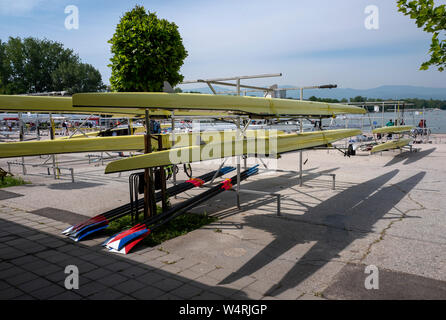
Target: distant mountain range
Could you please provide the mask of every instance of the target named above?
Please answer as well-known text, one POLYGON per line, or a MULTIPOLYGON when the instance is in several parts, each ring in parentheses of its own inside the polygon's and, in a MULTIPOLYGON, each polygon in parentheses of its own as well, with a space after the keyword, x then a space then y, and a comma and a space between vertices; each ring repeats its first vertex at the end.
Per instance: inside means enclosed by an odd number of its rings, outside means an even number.
MULTIPOLYGON (((312 96, 315 96, 319 98, 331 98, 340 100, 344 98, 349 99, 357 96, 361 96, 369 98, 390 99, 403 99, 412 98, 442 100, 446 100, 446 88, 436 88, 412 86, 399 86, 389 85, 370 89, 355 89, 347 88, 325 89, 318 89, 304 90, 304 99, 307 99, 312 96)), ((185 93, 191 91, 211 94, 211 90, 207 87, 191 89, 184 89, 185 93)), ((300 93, 297 91, 287 91, 287 97, 295 98, 299 98, 300 93)), ((226 88, 215 86, 217 92, 227 91, 229 89, 226 88)), ((261 96, 261 93, 252 92, 248 92, 248 95, 255 96, 261 96)), ((282 86, 279 88, 290 88, 294 86, 282 86)))

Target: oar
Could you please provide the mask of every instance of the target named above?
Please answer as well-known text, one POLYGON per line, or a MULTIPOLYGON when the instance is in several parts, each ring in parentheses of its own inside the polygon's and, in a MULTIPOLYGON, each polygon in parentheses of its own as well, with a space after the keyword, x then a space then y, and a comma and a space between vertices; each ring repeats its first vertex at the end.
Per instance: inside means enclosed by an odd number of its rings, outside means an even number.
MULTIPOLYGON (((89 219, 84 222, 69 228, 63 231, 64 234, 70 236, 74 241, 78 241, 90 234, 104 229, 108 227, 111 221, 122 217, 131 213, 131 205, 127 204, 111 210, 105 213, 89 219)), ((179 194, 195 187, 199 187, 205 182, 211 181, 217 171, 213 171, 197 178, 191 179, 183 183, 179 184, 167 189, 167 194, 173 196, 179 194)), ((218 171, 218 176, 222 176, 236 169, 232 167, 225 167, 218 171)), ((161 201, 162 197, 161 191, 156 194, 156 202, 161 201)), ((144 199, 140 199, 138 202, 138 211, 144 204, 144 199)))
MULTIPOLYGON (((232 178, 225 181, 201 194, 187 200, 179 204, 162 214, 146 220, 135 228, 132 228, 119 233, 107 240, 103 245, 112 251, 127 254, 135 245, 141 241, 156 229, 173 219, 185 213, 192 208, 204 202, 222 192, 230 189, 233 185, 237 184, 237 175, 232 178), (154 225, 152 225, 158 221, 162 221, 154 225)), ((258 165, 247 170, 240 175, 240 179, 241 181, 258 172, 258 165)))

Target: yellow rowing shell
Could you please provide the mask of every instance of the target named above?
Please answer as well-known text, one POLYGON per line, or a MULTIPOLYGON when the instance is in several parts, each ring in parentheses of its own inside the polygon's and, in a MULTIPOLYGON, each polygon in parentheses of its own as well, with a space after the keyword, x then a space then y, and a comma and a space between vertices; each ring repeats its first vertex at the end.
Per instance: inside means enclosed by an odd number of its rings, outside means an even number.
POLYGON ((135 110, 148 108, 153 109, 184 110, 197 110, 230 111, 237 114, 244 114, 266 116, 334 116, 340 114, 363 114, 367 112, 362 108, 340 104, 335 104, 318 102, 283 99, 235 96, 182 93, 176 94, 172 93, 83 93, 73 95, 73 107, 86 108, 98 107, 110 110, 116 108, 135 110))
POLYGON ((377 152, 389 150, 393 149, 400 148, 407 145, 411 142, 411 139, 399 139, 401 140, 390 141, 373 147, 371 151, 371 153, 375 153, 377 152))
MULTIPOLYGON (((140 117, 145 115, 145 111, 140 109, 118 108, 103 108, 99 107, 75 108, 73 106, 71 97, 32 96, 8 95, 0 95, 0 111, 9 112, 26 112, 49 113, 78 114, 100 114, 117 116, 122 117, 140 117)), ((220 117, 228 114, 224 112, 200 112, 187 110, 183 110, 176 115, 181 116, 199 116, 220 117)), ((171 112, 164 110, 149 110, 149 115, 154 117, 167 118, 171 116, 171 112)))
POLYGON ((415 127, 411 126, 391 126, 387 127, 377 128, 372 131, 374 135, 375 134, 379 134, 394 133, 400 133, 412 131, 411 130, 415 127))
MULTIPOLYGON (((85 138, 79 137, 72 139, 62 139, 39 141, 13 142, 0 143, 0 158, 56 154, 90 152, 117 151, 138 151, 144 149, 144 135, 134 135, 132 136, 102 137, 85 138)), ((233 140, 236 135, 236 131, 206 131, 199 133, 181 133, 175 134, 175 146, 189 146, 205 144, 215 141, 226 141, 233 140)), ((152 150, 158 150, 158 138, 162 139, 163 148, 168 149, 172 147, 171 134, 161 134, 157 135, 152 135, 152 150)), ((265 130, 248 130, 247 135, 251 137, 268 135, 265 130)), ((275 134, 283 134, 281 130, 275 134)))
POLYGON ((275 155, 287 152, 303 149, 326 145, 345 138, 362 134, 361 130, 355 129, 342 129, 338 130, 333 130, 313 132, 308 132, 296 134, 274 134, 249 138, 242 140, 235 140, 209 143, 205 145, 199 145, 176 148, 168 150, 150 153, 112 162, 107 165, 105 173, 113 173, 174 164, 188 163, 241 155, 275 155))

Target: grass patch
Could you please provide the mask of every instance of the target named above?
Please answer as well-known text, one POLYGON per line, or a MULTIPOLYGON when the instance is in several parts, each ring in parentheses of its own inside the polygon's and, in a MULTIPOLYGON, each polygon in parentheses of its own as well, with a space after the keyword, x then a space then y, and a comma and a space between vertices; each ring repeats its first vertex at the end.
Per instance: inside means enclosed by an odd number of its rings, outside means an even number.
MULTIPOLYGON (((170 221, 156 230, 141 242, 146 245, 152 247, 160 244, 167 240, 186 234, 203 226, 219 220, 217 218, 209 216, 205 214, 197 214, 187 213, 170 221)), ((124 230, 132 227, 130 216, 126 216, 111 222, 106 231, 110 236, 124 230)))
POLYGON ((31 183, 24 180, 20 177, 15 177, 7 176, 2 179, 0 177, 0 188, 5 188, 14 186, 18 186, 26 184, 30 184, 31 183))

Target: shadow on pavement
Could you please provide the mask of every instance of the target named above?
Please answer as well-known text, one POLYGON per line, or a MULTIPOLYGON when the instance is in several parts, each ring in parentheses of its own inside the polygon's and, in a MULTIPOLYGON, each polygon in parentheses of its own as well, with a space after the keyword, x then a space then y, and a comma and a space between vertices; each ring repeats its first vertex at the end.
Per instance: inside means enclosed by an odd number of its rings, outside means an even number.
POLYGON ((214 299, 218 300, 230 297, 238 299, 248 299, 243 291, 219 286, 214 287, 127 258, 108 253, 102 247, 96 246, 90 247, 6 220, 0 218, 0 275, 0 300, 21 299, 36 299, 45 300, 49 299, 66 300, 90 299, 96 300, 140 299, 145 300, 160 299, 164 300, 175 299, 214 299), (73 265, 79 268, 79 290, 66 290, 65 285, 65 280, 67 276, 64 271, 67 265, 73 265))
POLYGON ((325 232, 314 234, 310 237, 293 233, 292 228, 287 228, 288 234, 284 234, 284 228, 272 222, 268 216, 260 215, 254 215, 246 217, 244 223, 251 227, 265 230, 274 235, 275 239, 238 270, 221 281, 220 284, 229 284, 244 276, 252 274, 276 259, 297 245, 316 241, 316 244, 311 247, 283 277, 279 283, 270 289, 267 294, 273 296, 295 287, 316 272, 328 262, 339 255, 339 253, 354 241, 373 231, 373 225, 394 207, 409 192, 424 178, 426 172, 421 172, 392 186, 383 186, 398 174, 399 170, 393 170, 376 178, 350 188, 319 204, 312 208, 308 208, 304 215, 298 218, 325 228, 325 232))
POLYGON ((407 152, 400 154, 396 155, 393 159, 386 164, 385 167, 391 166, 401 162, 404 161, 403 165, 408 165, 412 163, 416 162, 426 157, 432 153, 437 149, 435 148, 430 148, 432 149, 425 150, 418 152, 407 152))

